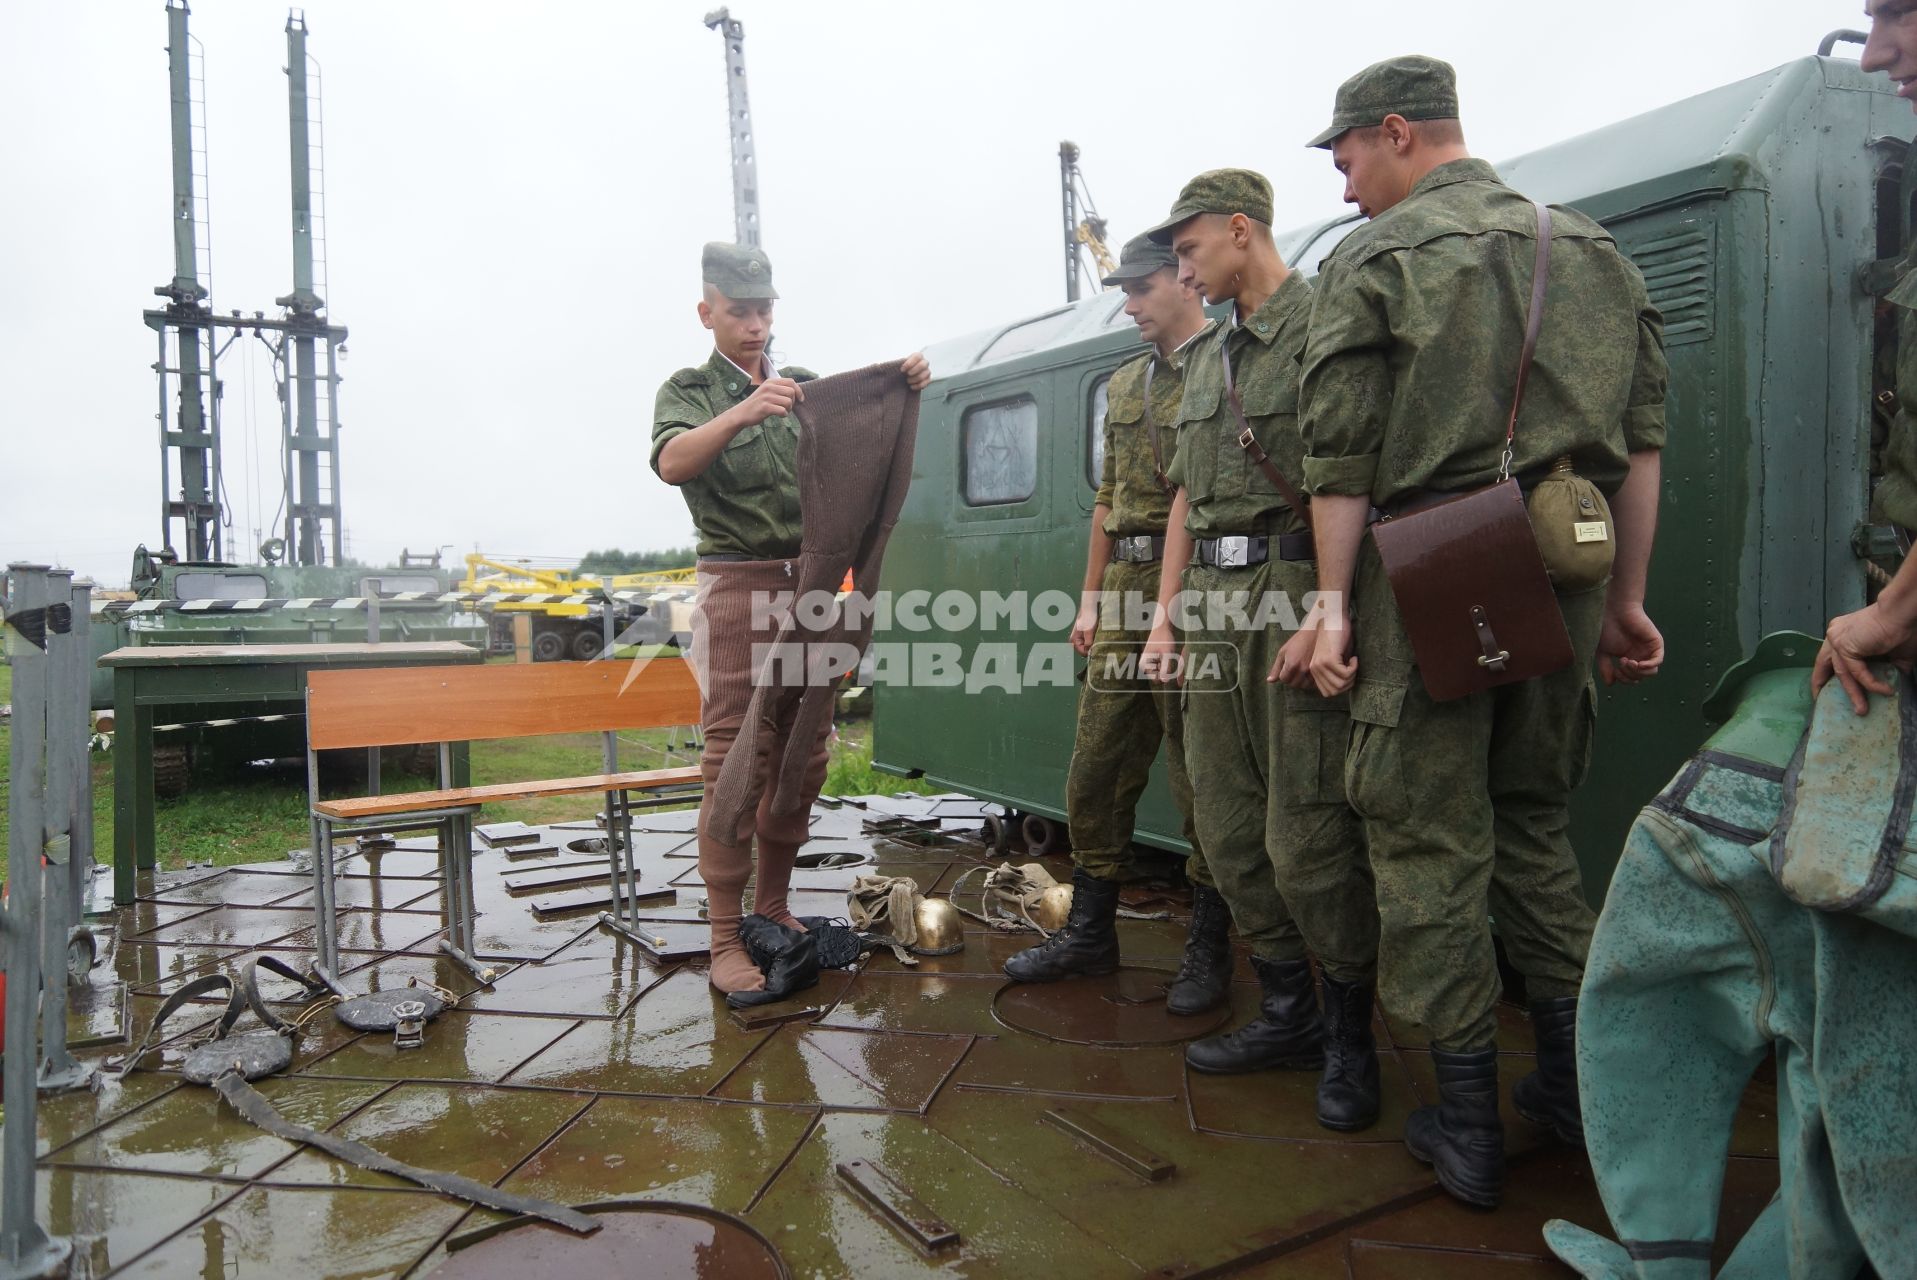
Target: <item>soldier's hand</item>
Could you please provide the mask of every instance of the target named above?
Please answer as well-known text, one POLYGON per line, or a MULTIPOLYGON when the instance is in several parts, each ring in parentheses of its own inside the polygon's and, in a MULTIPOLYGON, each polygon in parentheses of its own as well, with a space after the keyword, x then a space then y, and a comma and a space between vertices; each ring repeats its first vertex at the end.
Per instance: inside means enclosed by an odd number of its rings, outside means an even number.
POLYGON ((1632 684, 1657 675, 1664 658, 1665 648, 1662 636, 1641 605, 1612 603, 1607 606, 1598 645, 1598 667, 1600 676, 1607 686, 1619 683, 1632 684))
POLYGON ((1163 683, 1183 682, 1183 657, 1176 640, 1167 626, 1153 629, 1142 651, 1139 663, 1140 673, 1148 679, 1163 683))
POLYGON ((1293 634, 1280 649, 1272 668, 1266 681, 1300 689, 1312 687, 1311 660, 1317 644, 1316 626, 1307 624, 1293 634))
POLYGON ((1868 658, 1891 659, 1908 669, 1912 657, 1917 655, 1917 639, 1909 627, 1875 602, 1865 608, 1833 619, 1828 625, 1826 636, 1813 668, 1812 685, 1814 695, 1820 693, 1833 675, 1840 681, 1857 715, 1868 713, 1867 692, 1887 697, 1892 691, 1889 685, 1869 668, 1868 658))
POLYGON ((790 413, 794 404, 804 399, 803 390, 797 382, 789 378, 777 377, 768 379, 757 386, 739 408, 746 417, 748 425, 755 425, 769 418, 790 413))
POLYGON ((1095 635, 1098 619, 1098 605, 1096 599, 1088 599, 1082 602, 1070 633, 1070 642, 1074 650, 1082 656, 1089 656, 1095 635))
POLYGON ((1310 677, 1321 696, 1329 698, 1343 693, 1354 684, 1359 666, 1355 653, 1355 633, 1349 620, 1343 620, 1343 626, 1322 626, 1314 632, 1315 640, 1309 664, 1310 677))
POLYGON ((928 363, 922 353, 913 353, 902 362, 901 369, 905 376, 909 388, 914 391, 921 390, 928 385, 932 375, 928 363))

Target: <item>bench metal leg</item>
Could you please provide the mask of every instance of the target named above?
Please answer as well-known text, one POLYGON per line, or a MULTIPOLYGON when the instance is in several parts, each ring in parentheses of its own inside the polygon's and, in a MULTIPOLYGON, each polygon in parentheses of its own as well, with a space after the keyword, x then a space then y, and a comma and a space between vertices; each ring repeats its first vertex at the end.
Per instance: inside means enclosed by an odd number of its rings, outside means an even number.
POLYGON ((440 949, 457 961, 482 984, 491 986, 497 975, 494 969, 482 963, 473 953, 476 911, 472 883, 471 858, 472 820, 469 814, 448 817, 442 824, 443 894, 449 922, 449 936, 440 941, 440 949))
POLYGON ((313 871, 315 883, 316 951, 315 973, 336 993, 346 995, 339 983, 339 969, 333 823, 324 817, 314 817, 313 871))
POLYGON ((631 941, 646 944, 639 928, 638 892, 640 880, 632 837, 632 817, 629 793, 620 791, 606 793, 607 838, 611 854, 609 865, 609 885, 612 895, 610 910, 600 913, 600 923, 631 941))

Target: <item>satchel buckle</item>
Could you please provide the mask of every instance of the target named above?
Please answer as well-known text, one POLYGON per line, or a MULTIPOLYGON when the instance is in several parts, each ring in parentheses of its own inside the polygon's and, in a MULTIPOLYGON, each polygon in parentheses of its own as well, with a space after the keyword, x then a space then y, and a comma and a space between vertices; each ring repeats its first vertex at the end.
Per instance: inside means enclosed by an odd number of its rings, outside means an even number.
POLYGON ((1471 609, 1472 622, 1483 653, 1476 658, 1478 665, 1494 673, 1503 673, 1510 656, 1509 651, 1499 647, 1483 606, 1473 605, 1471 609))
POLYGON ((1240 448, 1248 452, 1259 447, 1255 435, 1248 425, 1238 435, 1237 442, 1240 448))

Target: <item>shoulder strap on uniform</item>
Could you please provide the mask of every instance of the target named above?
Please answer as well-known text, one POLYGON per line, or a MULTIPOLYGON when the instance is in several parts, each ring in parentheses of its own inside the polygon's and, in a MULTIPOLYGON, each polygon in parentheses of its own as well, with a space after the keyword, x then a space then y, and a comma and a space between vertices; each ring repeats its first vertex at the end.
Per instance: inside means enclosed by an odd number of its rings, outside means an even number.
POLYGON ((696 367, 682 368, 671 375, 667 381, 677 386, 686 387, 708 385, 712 377, 706 369, 696 367))
POLYGON ((1275 464, 1257 440, 1243 409, 1241 398, 1235 384, 1230 362, 1228 344, 1229 334, 1221 335, 1220 348, 1227 397, 1240 430, 1237 441, 1248 457, 1276 487, 1294 514, 1309 532, 1313 529, 1308 502, 1275 464))
POLYGON ((1552 217, 1549 207, 1541 202, 1535 202, 1538 225, 1534 276, 1518 370, 1500 467, 1499 480, 1508 479, 1513 459, 1513 440, 1526 384, 1541 329, 1547 288, 1551 239, 1552 217))

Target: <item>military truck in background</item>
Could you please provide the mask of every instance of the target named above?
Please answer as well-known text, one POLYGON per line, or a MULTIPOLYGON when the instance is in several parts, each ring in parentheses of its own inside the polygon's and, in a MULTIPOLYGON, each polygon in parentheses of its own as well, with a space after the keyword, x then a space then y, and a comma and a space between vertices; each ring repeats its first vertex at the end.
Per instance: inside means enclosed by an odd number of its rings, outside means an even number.
MULTIPOLYGON (((1631 818, 1707 735, 1702 705, 1720 677, 1767 634, 1790 629, 1820 635, 1827 618, 1865 603, 1870 566, 1895 551, 1892 531, 1867 525, 1894 333, 1879 302, 1910 239, 1917 166, 1906 162, 1916 122, 1888 80, 1830 53, 1839 34, 1812 56, 1498 165, 1501 174, 1525 195, 1575 207, 1605 225, 1641 269, 1664 321, 1671 376, 1662 506, 1647 608, 1668 639, 1665 671, 1648 685, 1590 690, 1600 718, 1593 763, 1574 804, 1573 833, 1590 897, 1601 900, 1631 818)), ((1139 345, 1118 293, 1107 293, 926 350, 937 378, 923 396, 915 482, 888 551, 883 585, 895 594, 914 588, 1077 594, 1100 460, 1106 379, 1139 345)), ((1002 803, 1033 844, 1061 842, 1077 690, 1053 685, 1012 690, 956 684, 883 688, 874 702, 875 766, 1002 803)), ((1285 261, 1312 274, 1359 221, 1349 212, 1278 237, 1285 261)), ((1139 811, 1138 840, 1169 849, 1183 847, 1161 762, 1139 811)), ((1017 644, 1021 661, 1035 642, 1063 642, 1066 632, 1006 634, 970 626, 934 638, 958 644, 963 672, 988 645, 1017 644)), ((874 637, 879 644, 928 639, 895 626, 874 637)), ((1340 182, 1326 163, 1325 190, 1333 198, 1340 182)))
MULTIPOLYGON (((437 557, 402 557, 402 567, 247 565, 218 561, 180 561, 168 549, 155 552, 141 544, 134 552, 129 578, 132 600, 96 600, 90 630, 94 660, 89 693, 96 713, 112 710, 112 672, 96 664, 101 655, 132 645, 285 644, 367 641, 375 627, 381 642, 449 640, 485 647, 486 621, 437 598, 454 588, 449 575, 437 566, 437 557), (370 599, 417 592, 422 599, 370 599)), ((166 797, 184 793, 196 763, 231 765, 247 761, 297 756, 305 751, 303 716, 275 715, 259 717, 222 717, 157 726, 153 758, 155 793, 166 797)), ((111 729, 110 717, 99 717, 98 727, 111 729)), ((430 760, 405 761, 425 769, 430 760)))

